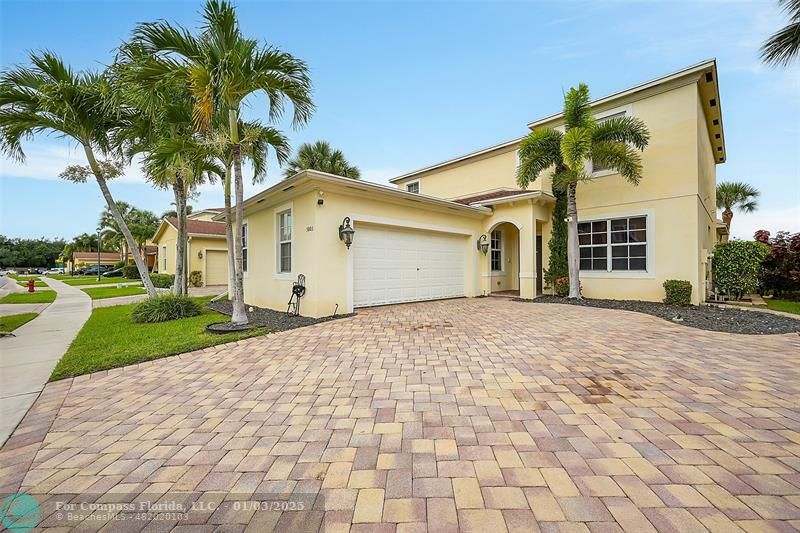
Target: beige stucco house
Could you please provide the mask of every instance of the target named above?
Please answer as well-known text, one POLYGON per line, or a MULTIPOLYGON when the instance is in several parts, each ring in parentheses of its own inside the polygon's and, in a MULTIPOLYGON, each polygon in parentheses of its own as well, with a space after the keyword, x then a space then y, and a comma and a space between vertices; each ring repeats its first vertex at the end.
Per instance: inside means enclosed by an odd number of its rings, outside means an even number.
MULTIPOLYGON (((359 307, 452 297, 488 295, 501 292, 532 299, 543 291, 542 270, 548 263, 553 197, 549 176, 544 176, 523 191, 515 183, 519 138, 395 177, 387 186, 310 171, 301 172, 244 201, 244 242, 248 257, 244 294, 248 304, 285 310, 293 282, 303 273, 307 289, 302 304, 303 314, 315 317, 347 312, 359 307), (340 226, 349 223, 354 231, 350 248, 340 238, 340 226)), ((596 298, 662 300, 665 279, 690 280, 695 304, 705 296, 710 270, 711 252, 719 232, 715 206, 716 166, 726 158, 715 60, 711 60, 592 102, 597 119, 626 113, 643 119, 651 133, 651 143, 643 154, 644 179, 636 188, 611 171, 596 170, 597 180, 578 185, 581 252, 581 279, 585 296, 596 298)), ((561 126, 560 113, 528 123, 528 128, 561 126)))
MULTIPOLYGON (((225 224, 221 222, 213 221, 214 217, 221 213, 222 209, 208 209, 191 213, 187 218, 187 230, 188 236, 187 253, 189 272, 200 271, 203 286, 228 285, 228 263, 225 224)), ((158 258, 155 270, 160 273, 174 274, 176 262, 177 228, 177 219, 173 217, 164 218, 153 238, 154 243, 158 249, 158 258)))

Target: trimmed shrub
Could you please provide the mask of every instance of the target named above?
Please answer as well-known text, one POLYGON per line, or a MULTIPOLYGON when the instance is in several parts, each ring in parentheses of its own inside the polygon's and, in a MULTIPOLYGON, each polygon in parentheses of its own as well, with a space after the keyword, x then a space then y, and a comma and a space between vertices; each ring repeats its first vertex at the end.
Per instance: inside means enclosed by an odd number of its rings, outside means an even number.
POLYGON ((189 276, 189 282, 190 286, 194 287, 198 287, 202 286, 202 271, 192 271, 189 276))
POLYGON ((203 312, 201 306, 195 301, 187 296, 177 296, 169 294, 168 294, 145 300, 135 306, 131 315, 131 320, 135 323, 151 323, 162 322, 200 315, 203 312))
POLYGON ((762 262, 767 256, 770 250, 768 246, 760 242, 734 240, 716 245, 712 264, 714 283, 718 290, 731 297, 739 299, 746 293, 755 292, 758 288, 762 262))
POLYGON ((113 268, 116 269, 121 268, 125 266, 125 262, 123 261, 119 261, 115 263, 113 268))
POLYGON ((175 276, 172 274, 162 274, 154 273, 150 274, 150 278, 156 288, 170 288, 174 284, 174 280, 175 276))
POLYGON ((554 287, 555 291, 555 294, 559 296, 564 297, 568 296, 569 292, 569 278, 565 276, 556 279, 554 287))
POLYGON ((689 305, 691 301, 692 286, 690 282, 685 280, 666 280, 663 284, 665 291, 665 297, 663 301, 665 304, 676 305, 689 305))
POLYGON ((129 265, 123 267, 123 277, 127 279, 140 279, 139 271, 135 265, 129 265))

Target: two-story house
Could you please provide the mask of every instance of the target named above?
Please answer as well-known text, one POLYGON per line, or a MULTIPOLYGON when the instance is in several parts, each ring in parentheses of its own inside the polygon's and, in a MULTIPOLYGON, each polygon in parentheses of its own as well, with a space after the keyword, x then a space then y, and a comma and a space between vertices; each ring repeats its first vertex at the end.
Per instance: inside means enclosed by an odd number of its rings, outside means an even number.
MULTIPOLYGON (((248 262, 245 274, 245 300, 250 304, 284 310, 297 276, 303 273, 307 290, 302 303, 303 314, 316 317, 351 311, 355 308, 413 301, 504 293, 532 299, 543 291, 542 271, 548 260, 554 198, 549 177, 545 174, 526 190, 519 190, 515 178, 520 137, 399 176, 387 186, 310 171, 301 172, 244 201, 244 231, 248 262)), ((642 155, 644 178, 639 186, 630 185, 614 172, 593 168, 596 180, 578 185, 581 281, 587 298, 662 300, 665 279, 690 280, 694 304, 705 298, 712 250, 719 231, 715 205, 716 165, 726 160, 716 63, 710 60, 592 102, 597 119, 624 114, 640 117, 650 130, 651 142, 642 155)), ((560 113, 528 123, 528 129, 561 126, 560 113)))

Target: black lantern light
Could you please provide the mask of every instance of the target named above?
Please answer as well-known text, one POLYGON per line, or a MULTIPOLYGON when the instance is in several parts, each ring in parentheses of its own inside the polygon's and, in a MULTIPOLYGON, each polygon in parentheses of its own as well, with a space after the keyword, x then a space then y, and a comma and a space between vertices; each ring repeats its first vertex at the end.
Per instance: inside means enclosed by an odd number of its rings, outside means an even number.
POLYGON ((351 220, 349 217, 345 217, 342 223, 339 227, 339 237, 345 244, 348 249, 349 249, 353 241, 353 237, 355 232, 351 225, 351 220))
POLYGON ((489 244, 486 233, 484 234, 478 239, 477 243, 477 247, 480 252, 481 250, 485 256, 488 252, 489 244))

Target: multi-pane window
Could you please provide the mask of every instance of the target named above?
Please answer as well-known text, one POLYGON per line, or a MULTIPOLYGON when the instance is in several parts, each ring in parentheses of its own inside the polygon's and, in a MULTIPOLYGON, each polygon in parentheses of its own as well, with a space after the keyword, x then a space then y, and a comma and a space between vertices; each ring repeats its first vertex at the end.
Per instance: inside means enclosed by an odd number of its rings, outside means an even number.
POLYGON ((490 253, 491 271, 502 271, 503 267, 502 260, 502 234, 501 230, 495 230, 491 232, 490 247, 490 253))
POLYGON ((242 256, 243 272, 248 272, 248 225, 243 223, 242 228, 242 256))
POLYGON ((290 273, 292 269, 292 215, 291 210, 287 210, 277 214, 278 230, 278 273, 290 273))
POLYGON ((418 182, 407 183, 406 188, 407 192, 415 193, 419 193, 419 182, 417 181, 418 182))
MULTIPOLYGON (((623 110, 623 112, 618 113, 607 116, 597 120, 598 124, 600 124, 606 121, 611 119, 624 117, 626 114, 623 110)), ((592 163, 592 172, 598 172, 608 170, 608 167, 605 167, 599 164, 592 163)))
POLYGON ((584 222, 578 223, 578 232, 580 255, 580 269, 588 271, 647 271, 647 218, 643 216, 584 222))

